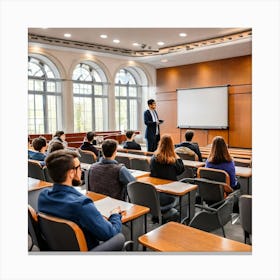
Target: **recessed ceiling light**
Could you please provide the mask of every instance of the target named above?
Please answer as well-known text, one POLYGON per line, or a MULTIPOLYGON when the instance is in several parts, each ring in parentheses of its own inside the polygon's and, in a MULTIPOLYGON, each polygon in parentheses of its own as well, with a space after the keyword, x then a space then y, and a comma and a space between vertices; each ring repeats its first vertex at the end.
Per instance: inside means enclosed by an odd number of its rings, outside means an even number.
POLYGON ((131 45, 135 46, 139 46, 140 44, 136 42, 131 45))
POLYGON ((104 39, 108 37, 106 34, 102 34, 102 35, 99 36, 104 39))
POLYGON ((69 33, 65 33, 64 36, 65 37, 69 38, 70 36, 71 38, 71 34, 69 33))
POLYGON ((116 43, 120 43, 120 40, 118 39, 114 39, 113 42, 116 43))
POLYGON ((165 43, 160 41, 161 42, 156 43, 160 46, 161 46, 165 44, 165 43))
POLYGON ((180 33, 179 36, 182 37, 186 37, 188 35, 185 33, 180 33))
POLYGON ((165 63, 168 62, 168 59, 161 59, 161 62, 165 63))

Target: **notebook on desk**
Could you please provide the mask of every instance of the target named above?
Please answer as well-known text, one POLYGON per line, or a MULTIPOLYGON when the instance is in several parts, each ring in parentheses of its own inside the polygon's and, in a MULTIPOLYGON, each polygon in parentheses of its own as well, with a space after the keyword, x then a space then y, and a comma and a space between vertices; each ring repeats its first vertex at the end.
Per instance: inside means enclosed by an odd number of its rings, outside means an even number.
POLYGON ((118 207, 122 208, 121 209, 121 211, 126 211, 130 209, 133 205, 133 204, 123 201, 115 199, 110 197, 106 197, 95 202, 94 203, 96 207, 99 211, 104 217, 109 218, 109 217, 111 214, 110 212, 114 209, 118 207))
POLYGON ((177 191, 184 189, 185 189, 191 186, 192 186, 192 185, 188 183, 184 183, 179 181, 176 181, 166 184, 161 185, 157 185, 156 188, 160 190, 175 190, 173 191, 179 190, 177 191))

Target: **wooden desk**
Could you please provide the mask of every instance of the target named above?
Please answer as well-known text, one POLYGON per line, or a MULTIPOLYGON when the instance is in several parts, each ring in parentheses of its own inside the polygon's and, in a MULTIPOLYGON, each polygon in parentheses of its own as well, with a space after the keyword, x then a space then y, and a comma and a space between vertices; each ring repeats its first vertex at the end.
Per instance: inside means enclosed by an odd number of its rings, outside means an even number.
MULTIPOLYGON (((143 215, 147 214, 150 210, 148 207, 146 207, 134 204, 134 206, 125 211, 122 216, 122 223, 125 223, 133 220, 143 215)), ((86 195, 94 201, 98 201, 99 200, 108 197, 105 195, 89 191, 88 192, 87 190, 86 195)))
POLYGON ((123 152, 117 152, 117 156, 127 157, 131 159, 131 158, 135 158, 142 159, 150 161, 151 157, 149 156, 142 155, 129 153, 123 152))
POLYGON ((29 177, 28 178, 28 191, 31 191, 44 188, 47 187, 49 187, 53 185, 53 183, 48 182, 33 178, 29 177))
POLYGON ((141 236, 138 239, 141 244, 155 251, 166 252, 252 252, 252 246, 228 239, 203 231, 181 224, 174 222, 169 222, 141 236))
MULTIPOLYGON (((250 190, 251 182, 252 172, 252 168, 249 167, 235 166, 236 176, 238 176, 245 179, 246 181, 246 186, 244 186, 244 194, 252 194, 252 190, 250 190)), ((242 184, 241 185, 242 187, 242 184)))
POLYGON ((197 168, 205 166, 205 162, 194 161, 190 160, 183 160, 183 163, 185 167, 197 168))
POLYGON ((179 201, 180 211, 179 210, 180 217, 180 221, 185 215, 187 216, 186 210, 184 213, 184 209, 185 205, 188 205, 187 210, 188 208, 188 220, 190 221, 194 215, 195 192, 198 186, 197 185, 164 179, 157 178, 148 176, 144 176, 137 179, 139 181, 149 183, 153 185, 154 185, 157 190, 157 191, 162 192, 169 194, 174 195, 179 197, 179 201), (175 183, 175 185, 167 185, 172 183, 175 183))

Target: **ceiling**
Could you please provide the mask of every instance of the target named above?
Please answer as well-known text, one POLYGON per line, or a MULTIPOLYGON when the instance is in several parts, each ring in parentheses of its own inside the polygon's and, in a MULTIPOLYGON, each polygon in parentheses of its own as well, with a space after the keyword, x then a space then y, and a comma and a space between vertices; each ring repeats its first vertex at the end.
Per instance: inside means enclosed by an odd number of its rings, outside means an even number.
POLYGON ((89 50, 100 55, 109 56, 121 57, 128 60, 133 60, 149 64, 156 68, 162 68, 227 58, 247 55, 252 54, 252 32, 250 28, 44 28, 29 28, 28 33, 30 44, 43 44, 89 50), (178 33, 184 33, 188 35, 184 37, 180 37, 178 33), (71 34, 71 37, 64 37, 65 32, 71 34), (100 38, 102 34, 106 34, 108 38, 100 38), (118 39, 120 43, 114 43, 113 39, 118 39), (165 42, 161 46, 156 43, 165 42), (133 43, 138 43, 138 46, 134 46, 133 43))

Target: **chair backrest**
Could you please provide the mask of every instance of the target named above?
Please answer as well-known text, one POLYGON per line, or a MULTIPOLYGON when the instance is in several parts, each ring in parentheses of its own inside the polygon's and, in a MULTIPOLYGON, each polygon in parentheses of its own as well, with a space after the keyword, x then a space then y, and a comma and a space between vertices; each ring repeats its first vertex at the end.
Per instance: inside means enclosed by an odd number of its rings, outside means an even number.
POLYGON ((52 251, 88 251, 88 249, 84 234, 80 227, 75 223, 71 221, 64 219, 56 217, 51 216, 44 213, 38 212, 38 218, 39 228, 48 245, 49 249, 52 251))
POLYGON ((183 153, 177 153, 178 156, 183 160, 188 160, 195 161, 196 159, 195 154, 191 155, 183 153))
POLYGON ((31 251, 34 245, 38 247, 41 251, 47 249, 46 243, 44 241, 40 233, 39 227, 38 224, 38 220, 37 213, 34 209, 34 208, 29 205, 28 206, 28 232, 30 236, 32 241, 32 245, 30 249, 31 251))
POLYGON ((133 169, 145 171, 150 171, 150 165, 148 160, 146 159, 132 158, 131 157, 130 162, 131 169, 133 169))
POLYGON ((133 181, 135 182, 130 182, 127 186, 127 191, 130 202, 136 204, 144 206, 150 208, 150 212, 154 217, 158 217, 159 221, 159 224, 162 224, 162 218, 160 206, 159 196, 157 191, 155 187, 151 184, 145 183, 146 182, 133 181))
POLYGON ((97 157, 96 156, 92 151, 90 151, 78 149, 78 150, 80 154, 80 159, 79 157, 80 162, 85 163, 91 164, 96 162, 97 157))
POLYGON ((130 157, 129 159, 129 157, 121 156, 116 156, 115 159, 118 163, 122 163, 123 164, 129 169, 131 169, 130 157))
POLYGON ((218 202, 223 200, 224 198, 224 187, 223 183, 202 178, 195 178, 194 183, 198 185, 198 193, 202 200, 203 201, 207 203, 209 205, 211 205, 218 202))
POLYGON ((50 176, 49 173, 48 169, 45 165, 45 167, 43 167, 43 172, 45 177, 45 181, 49 182, 54 183, 54 182, 50 176))
POLYGON ((220 182, 225 183, 230 186, 230 178, 227 172, 223 170, 219 169, 209 168, 203 167, 199 167, 197 171, 197 177, 199 178, 203 178, 211 180, 220 182))
POLYGON ((239 199, 239 204, 240 222, 242 227, 244 231, 250 234, 252 233, 252 196, 250 195, 241 195, 239 199))
POLYGON ((36 189, 28 191, 28 203, 36 212, 38 211, 38 207, 37 205, 39 196, 42 191, 46 189, 50 189, 53 187, 47 187, 49 188, 44 188, 36 189))
POLYGON ((29 158, 28 163, 28 177, 36 178, 37 179, 41 180, 45 180, 44 172, 43 171, 42 167, 39 162, 35 160, 30 160, 29 158))

